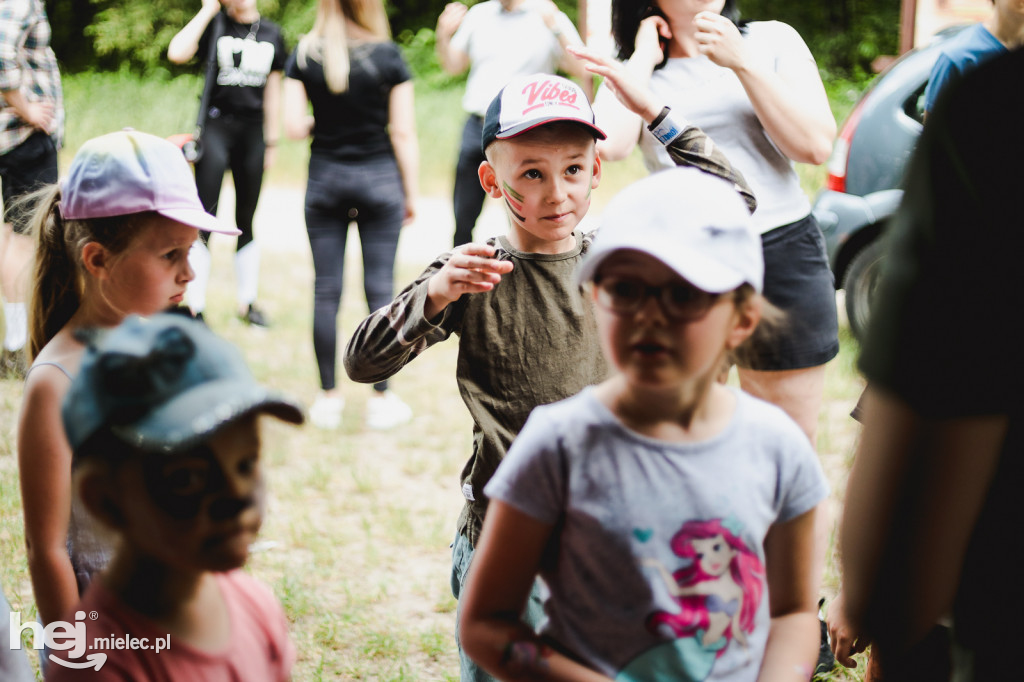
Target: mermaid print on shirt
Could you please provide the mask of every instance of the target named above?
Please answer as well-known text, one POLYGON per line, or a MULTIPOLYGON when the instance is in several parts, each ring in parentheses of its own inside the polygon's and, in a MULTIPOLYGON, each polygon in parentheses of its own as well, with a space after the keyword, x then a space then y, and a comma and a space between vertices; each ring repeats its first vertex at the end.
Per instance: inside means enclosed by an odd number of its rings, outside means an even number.
POLYGON ((652 631, 672 637, 673 641, 650 649, 632 661, 617 676, 618 680, 656 681, 665 680, 701 681, 708 678, 716 661, 730 645, 747 648, 747 635, 753 631, 757 611, 764 593, 764 568, 757 554, 744 543, 735 524, 714 519, 705 521, 687 521, 669 542, 672 551, 687 562, 672 574, 655 558, 643 562, 659 571, 678 606, 678 612, 656 611, 647 616, 647 627, 652 631))

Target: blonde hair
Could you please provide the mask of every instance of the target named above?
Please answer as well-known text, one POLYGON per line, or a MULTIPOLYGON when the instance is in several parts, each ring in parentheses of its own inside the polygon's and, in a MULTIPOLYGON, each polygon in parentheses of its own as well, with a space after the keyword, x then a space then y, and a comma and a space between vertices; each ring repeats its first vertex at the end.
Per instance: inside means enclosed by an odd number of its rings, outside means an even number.
POLYGON ((319 0, 316 17, 312 30, 300 39, 297 51, 297 60, 300 68, 305 69, 307 59, 311 59, 323 65, 325 79, 330 93, 339 94, 347 91, 350 68, 349 55, 349 44, 346 22, 350 22, 369 32, 373 37, 381 41, 390 40, 391 34, 385 11, 381 0, 319 0))
POLYGON ((83 247, 90 242, 96 242, 115 255, 124 252, 152 213, 140 213, 123 216, 83 220, 64 220, 60 212, 61 186, 54 184, 32 193, 19 200, 26 211, 31 210, 29 233, 34 235, 36 244, 29 297, 27 359, 31 363, 41 350, 67 323, 79 308, 85 291, 86 272, 82 259, 83 247))

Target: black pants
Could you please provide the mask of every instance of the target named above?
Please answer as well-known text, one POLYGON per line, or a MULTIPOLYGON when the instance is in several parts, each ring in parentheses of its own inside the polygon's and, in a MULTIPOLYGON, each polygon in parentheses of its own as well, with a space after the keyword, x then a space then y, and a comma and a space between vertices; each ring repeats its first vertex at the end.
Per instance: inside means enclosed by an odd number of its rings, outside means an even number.
MULTIPOLYGON (((337 320, 342 295, 346 246, 350 223, 356 223, 362 251, 364 291, 369 310, 373 312, 390 303, 393 293, 393 273, 399 237, 404 216, 405 198, 401 177, 394 156, 384 156, 367 159, 359 163, 342 162, 312 155, 310 160, 305 205, 306 226, 312 252, 315 276, 313 333, 314 349, 323 390, 330 390, 336 387, 337 320)), ((374 384, 376 391, 386 391, 387 381, 374 384)))
POLYGON ((464 126, 454 184, 453 200, 455 219, 455 229, 453 245, 457 246, 472 241, 475 224, 481 212, 486 195, 480 183, 478 170, 485 157, 481 149, 482 130, 483 124, 480 116, 470 115, 464 126))
MULTIPOLYGON (((262 186, 265 146, 262 120, 253 119, 225 114, 216 109, 212 109, 203 134, 203 155, 196 165, 196 179, 199 196, 206 211, 215 215, 225 172, 230 169, 235 187, 235 222, 241 233, 238 237, 236 250, 240 250, 253 240, 253 219, 262 186)), ((199 236, 206 241, 209 233, 201 231, 199 236)))

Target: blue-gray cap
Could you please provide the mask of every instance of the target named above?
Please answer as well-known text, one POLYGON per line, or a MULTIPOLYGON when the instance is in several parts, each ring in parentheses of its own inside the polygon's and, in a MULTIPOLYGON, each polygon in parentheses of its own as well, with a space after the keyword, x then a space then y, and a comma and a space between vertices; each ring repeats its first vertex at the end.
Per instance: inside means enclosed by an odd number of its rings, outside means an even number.
POLYGON ((181 315, 165 313, 146 318, 132 316, 111 330, 90 330, 84 334, 87 345, 79 370, 63 402, 62 416, 69 443, 75 453, 95 435, 106 429, 123 441, 144 451, 167 453, 184 451, 203 441, 220 428, 252 412, 266 412, 295 425, 304 422, 303 410, 297 403, 256 383, 238 349, 198 322, 181 315))

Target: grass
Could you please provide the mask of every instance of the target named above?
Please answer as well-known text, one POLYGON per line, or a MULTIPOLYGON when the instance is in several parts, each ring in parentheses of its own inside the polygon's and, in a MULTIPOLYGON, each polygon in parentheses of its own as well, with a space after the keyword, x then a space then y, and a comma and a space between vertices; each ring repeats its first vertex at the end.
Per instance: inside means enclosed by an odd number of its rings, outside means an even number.
MULTIPOLYGON (((458 680, 458 665, 452 636, 455 608, 448 583, 450 556, 448 548, 461 502, 457 478, 471 446, 471 424, 454 382, 457 343, 449 342, 433 348, 402 371, 392 384, 416 412, 412 424, 384 434, 363 429, 362 420, 370 387, 344 384, 347 403, 341 428, 335 432, 290 427, 266 420, 266 469, 271 497, 262 538, 272 546, 253 555, 247 569, 271 585, 286 610, 298 655, 294 680, 458 680)), ((318 384, 311 343, 312 281, 311 257, 303 238, 301 204, 284 200, 300 191, 305 177, 305 143, 283 143, 279 165, 271 170, 255 228, 262 242, 266 237, 260 298, 275 325, 264 332, 241 325, 233 316, 232 241, 217 236, 211 241, 214 263, 207 318, 211 327, 239 346, 259 379, 310 404, 318 384)), ((128 125, 165 135, 190 129, 199 83, 188 79, 140 84, 125 75, 66 78, 69 126, 62 164, 86 138, 128 125)), ((26 565, 14 442, 21 382, 0 379, 0 571, 0 585, 24 621, 35 614, 26 565)), ((848 415, 863 385, 855 370, 856 343, 843 326, 841 355, 828 365, 825 402, 820 419, 820 457, 832 486, 832 505, 838 514, 857 429, 848 415)), ((424 200, 446 200, 461 118, 456 91, 418 92, 417 107, 423 162, 421 172, 424 200)), ((344 338, 367 312, 362 298, 358 247, 351 247, 340 323, 344 338)), ((644 174, 637 156, 627 161, 605 165, 605 181, 597 192, 596 211, 623 185, 644 174)), ((410 281, 436 252, 404 249, 396 277, 399 283, 410 281)), ((811 195, 820 184, 820 169, 801 169, 805 187, 811 195)), ((831 560, 823 593, 833 595, 838 581, 831 560)), ((409 230, 443 232, 450 227, 425 220, 409 230)), ((832 679, 860 679, 841 672, 832 679)))

